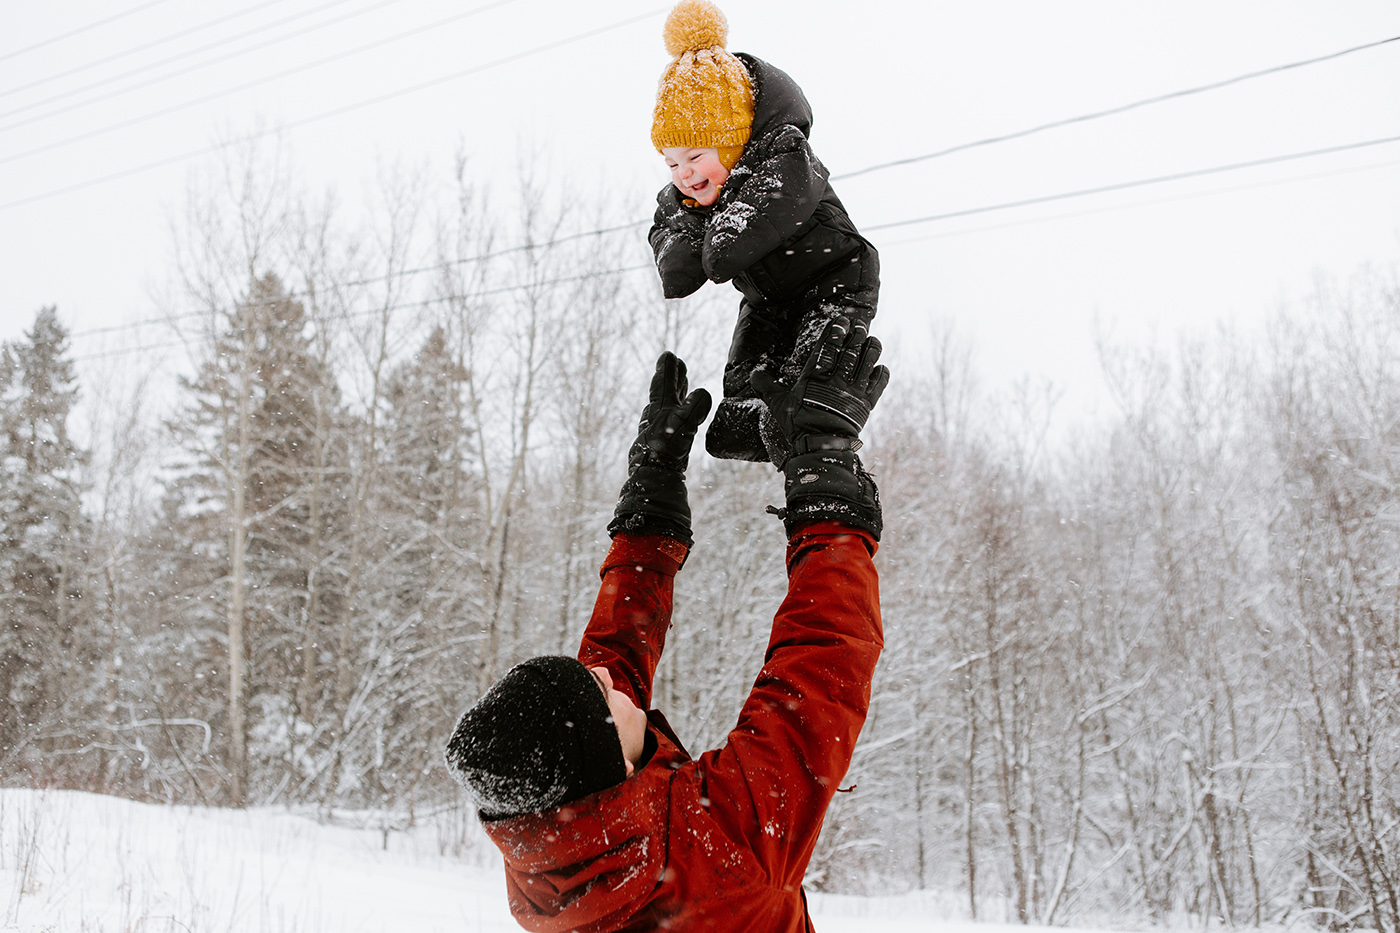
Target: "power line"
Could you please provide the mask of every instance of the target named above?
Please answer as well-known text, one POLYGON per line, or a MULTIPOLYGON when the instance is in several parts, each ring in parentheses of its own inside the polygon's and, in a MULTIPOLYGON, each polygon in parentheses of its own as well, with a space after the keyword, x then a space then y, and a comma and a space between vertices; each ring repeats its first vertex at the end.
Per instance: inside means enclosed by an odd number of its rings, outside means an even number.
MULTIPOLYGON (((443 263, 406 269, 392 275, 399 276, 415 275, 429 272, 442 271, 445 266, 458 266, 497 258, 514 253, 538 249, 546 249, 579 239, 625 231, 649 225, 651 221, 637 221, 610 227, 584 231, 560 237, 541 243, 529 243, 468 257, 459 258, 443 263)), ((387 280, 390 276, 379 276, 343 283, 347 287, 365 285, 387 280)))
MULTIPOLYGON (((1400 141, 1400 135, 1350 144, 1201 169, 1110 185, 871 226, 864 229, 873 231, 957 218, 1144 186, 1329 154, 1400 141)), ((582 238, 632 229, 642 225, 644 221, 570 234, 544 243, 522 245, 429 266, 405 270, 388 275, 327 284, 329 288, 358 286, 428 271, 441 271, 446 266, 482 261, 529 249, 545 249, 582 238)), ((536 287, 586 279, 595 276, 621 274, 653 268, 651 263, 600 270, 540 282, 502 286, 472 293, 471 297, 481 297, 536 287)), ((1272 181, 1251 185, 1160 200, 1176 200, 1317 178, 1398 164, 1389 162, 1272 181)), ((201 312, 74 332, 68 335, 73 339, 158 325, 202 315, 201 312)), ((451 300, 450 296, 389 306, 388 311, 451 300)), ((284 296, 291 301, 303 296, 294 291, 284 296)), ((1014 226, 1042 221, 1038 219, 998 226, 1014 226)), ((1158 202, 1154 201, 1122 207, 1134 207, 1158 202)), ((364 313, 379 313, 386 309, 378 308, 364 313)), ((136 352, 137 348, 112 353, 136 352)))
POLYGON ((35 195, 0 204, 0 211, 6 210, 45 200, 135 175, 158 168, 183 162, 193 158, 217 152, 234 143, 261 138, 266 133, 258 133, 244 140, 237 140, 227 143, 216 144, 197 150, 116 172, 35 195))
MULTIPOLYGON (((440 272, 450 267, 482 262, 519 252, 549 249, 575 240, 633 229, 651 223, 648 221, 640 221, 570 234, 539 243, 529 243, 466 257, 461 257, 430 265, 401 270, 391 273, 340 282, 328 283, 328 288, 349 288, 384 282, 391 279, 430 272, 440 272)), ((195 315, 177 315, 173 317, 143 320, 73 332, 68 335, 74 339, 135 329, 140 327, 161 325, 195 315)), ((294 299, 299 295, 294 291, 288 297, 294 299)), ((473 294, 495 294, 495 291, 473 294)), ((622 271, 636 271, 630 268, 622 271)))
POLYGON ((444 76, 426 81, 360 102, 325 112, 287 125, 296 127, 390 100, 433 87, 496 67, 559 48, 621 28, 656 16, 667 11, 668 7, 661 7, 646 13, 615 22, 598 28, 504 57, 482 65, 472 67, 444 76))
MULTIPOLYGON (((114 83, 217 48, 334 7, 343 5, 350 0, 332 0, 320 6, 301 11, 270 23, 265 23, 231 36, 223 37, 201 46, 47 97, 1 113, 0 117, 9 117, 95 89, 109 87, 114 83)), ((365 14, 403 0, 381 0, 366 7, 230 53, 221 57, 204 60, 186 68, 162 75, 145 82, 120 88, 110 93, 47 112, 10 125, 8 129, 39 121, 204 68, 365 14)), ((69 74, 92 67, 96 62, 64 73, 69 74)), ((46 79, 32 83, 30 87, 45 83, 46 79)), ((123 55, 108 57, 108 61, 123 55)), ((0 96, 15 92, 0 92, 0 96)), ((270 0, 275 4, 284 0, 270 0)), ((246 13, 259 7, 241 12, 246 13)))
POLYGON ((93 22, 18 50, 0 55, 0 61, 4 61, 56 43, 135 14, 167 1, 165 0, 151 0, 151 1, 98 21, 93 22))
MULTIPOLYGON (((354 318, 364 317, 413 308, 424 308, 464 297, 472 299, 607 276, 620 275, 654 268, 650 262, 626 267, 599 270, 537 282, 521 283, 472 292, 467 296, 451 295, 392 304, 386 307, 377 307, 347 315, 354 318)), ((172 348, 185 345, 184 341, 100 351, 72 358, 72 363, 172 348)), ((174 316, 159 323, 205 316, 205 311, 174 316)), ((275 301, 298 300, 294 292, 278 297, 275 301)), ((104 329, 109 330, 133 329, 138 325, 127 325, 104 329)), ((68 334, 70 339, 99 331, 68 334)))
POLYGON ((863 229, 871 231, 889 229, 1034 205, 1186 179, 1347 151, 1400 141, 1400 135, 1372 140, 1182 172, 1038 197, 869 226, 863 229))
MULTIPOLYGON (((389 100, 529 57, 630 25, 655 16, 667 9, 663 7, 642 15, 619 21, 593 30, 517 53, 442 77, 282 125, 279 129, 296 128, 389 100)), ((0 212, 103 184, 220 151, 236 143, 254 141, 268 134, 269 130, 130 168, 27 197, 0 204, 0 212)))
POLYGON ((75 363, 88 362, 93 360, 110 358, 138 353, 145 353, 185 346, 185 341, 172 341, 168 342, 106 351, 101 351, 72 357, 71 362, 75 363))
POLYGON ((410 37, 515 1, 511 0, 495 0, 484 5, 384 38, 267 76, 132 118, 14 154, 0 157, 0 165, 46 152, 122 129, 206 103, 277 80, 306 71, 410 37))
MULTIPOLYGON (((1297 68, 1400 40, 1398 36, 1354 47, 1319 57, 1286 64, 1208 85, 1186 89, 1114 108, 1069 118, 1001 136, 974 141, 924 155, 877 165, 835 176, 833 180, 845 179, 895 166, 936 158, 969 149, 1026 136, 1052 128, 1095 119, 1165 100, 1202 92, 1273 72, 1297 68)), ((493 67, 645 19, 662 11, 652 12, 550 45, 543 46, 478 67, 320 114, 282 126, 288 128, 305 125, 411 93, 493 67)), ((252 141, 263 137, 264 132, 240 139, 218 144, 151 162, 28 197, 0 204, 1 211, 34 203, 213 153, 239 142, 252 141)))
POLYGON ((895 246, 974 234, 1114 212, 1259 189, 1386 168, 1400 167, 1400 161, 1393 160, 1346 168, 1292 176, 1210 190, 1186 193, 1126 203, 1114 204, 1040 217, 1011 221, 984 226, 908 237, 899 240, 883 241, 879 244, 882 251, 895 246))
MULTIPOLYGON (((1400 136, 1379 139, 1109 185, 883 224, 865 228, 872 231, 931 222, 1091 195, 1328 154, 1399 141, 1400 136)), ((421 90, 640 21, 662 11, 649 13, 449 75, 297 121, 288 126, 296 127, 421 90)), ((1037 132, 1050 127, 1095 118, 1148 103, 1202 91, 1280 70, 1299 67, 1395 41, 1399 36, 1312 59, 1258 72, 1199 88, 1186 90, 1119 108, 1040 127, 992 140, 976 141, 944 152, 950 152, 1037 132)), ((0 206, 0 210, 17 206, 225 148, 235 141, 217 145, 83 183, 0 206)), ((631 229, 644 225, 645 221, 574 233, 543 244, 529 244, 453 261, 458 265, 534 248, 545 248, 571 240, 631 229)), ((140 324, 90 330, 71 335, 77 337, 131 328, 140 324)), ((441 264, 402 271, 393 275, 410 275, 443 269, 441 264)), ((341 287, 367 284, 386 280, 390 275, 336 284, 341 287)), ((604 270, 598 274, 622 272, 648 267, 640 266, 621 270, 604 270)), ((267 133, 258 133, 246 138, 256 140, 267 133)), ((861 172, 872 171, 886 166, 874 166, 861 172)), ((918 158, 933 158, 941 152, 918 158)))
POLYGON ((955 153, 1025 137, 1042 132, 1123 113, 1135 109, 1179 98, 1211 91, 1256 78, 1331 60, 1357 52, 1400 41, 1399 35, 1317 57, 1285 64, 1241 75, 1221 81, 1147 98, 1115 107, 1062 119, 1013 132, 960 144, 930 153, 877 164, 868 167, 834 176, 832 180, 844 180, 886 169, 944 157, 955 153))
POLYGON ((0 98, 22 92, 145 51, 237 18, 242 17, 285 1, 286 0, 265 0, 265 2, 210 20, 101 58, 88 61, 65 70, 0 92, 0 98))
MULTIPOLYGON (((1059 194, 916 219, 865 227, 870 231, 1019 207, 1171 181, 1339 152, 1397 141, 1400 137, 1389 137, 1363 142, 1266 158, 1247 162, 1218 166, 1112 185, 1059 194)), ((450 264, 459 265, 491 259, 512 253, 532 249, 546 249, 572 240, 624 231, 648 225, 650 220, 629 223, 575 233, 543 243, 521 245, 475 256, 452 260, 450 264)), ((403 270, 392 275, 403 276, 443 270, 442 263, 403 270)), ((384 281, 392 276, 378 276, 339 284, 350 287, 384 281)))

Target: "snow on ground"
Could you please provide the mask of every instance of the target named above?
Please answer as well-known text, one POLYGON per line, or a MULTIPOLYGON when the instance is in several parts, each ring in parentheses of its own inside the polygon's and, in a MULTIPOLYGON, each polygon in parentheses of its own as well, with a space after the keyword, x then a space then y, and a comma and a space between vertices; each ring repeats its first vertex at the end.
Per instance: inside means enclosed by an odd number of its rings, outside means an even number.
MULTIPOLYGON (((154 805, 77 792, 0 788, 0 931, 30 933, 403 933, 493 933, 519 930, 508 913, 499 859, 462 812, 423 816, 407 831, 380 813, 333 814, 329 823, 279 808, 236 810, 154 805)), ((917 933, 1002 933, 1010 928, 952 920, 948 900, 931 893, 875 898, 811 895, 811 906, 820 933, 917 933)))

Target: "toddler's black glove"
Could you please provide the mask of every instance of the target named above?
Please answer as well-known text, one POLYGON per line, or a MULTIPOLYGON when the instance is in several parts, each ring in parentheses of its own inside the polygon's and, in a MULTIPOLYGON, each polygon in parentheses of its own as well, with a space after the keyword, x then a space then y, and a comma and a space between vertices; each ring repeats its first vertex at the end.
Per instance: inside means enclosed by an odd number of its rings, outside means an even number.
POLYGON ((706 281, 701 262, 701 249, 705 230, 706 214, 685 208, 679 190, 673 185, 668 185, 658 193, 658 203, 649 237, 665 298, 679 298, 688 296, 698 290, 706 281))
POLYGON ((828 323, 795 383, 788 387, 763 368, 753 371, 749 382, 764 400, 776 424, 787 439, 791 453, 779 467, 785 472, 787 508, 781 512, 790 536, 800 525, 819 520, 838 520, 870 531, 878 539, 883 526, 878 491, 855 454, 861 445, 858 435, 890 380, 887 366, 877 365, 882 346, 876 338, 868 337, 864 325, 839 317, 828 323))
POLYGON ((649 400, 642 413, 637 436, 629 452, 629 475, 622 488, 614 517, 608 529, 611 536, 621 532, 668 535, 688 545, 692 543, 689 506, 684 477, 692 444, 699 426, 709 413, 713 401, 706 389, 698 389, 687 395, 686 364, 669 351, 660 355, 650 387, 649 400))

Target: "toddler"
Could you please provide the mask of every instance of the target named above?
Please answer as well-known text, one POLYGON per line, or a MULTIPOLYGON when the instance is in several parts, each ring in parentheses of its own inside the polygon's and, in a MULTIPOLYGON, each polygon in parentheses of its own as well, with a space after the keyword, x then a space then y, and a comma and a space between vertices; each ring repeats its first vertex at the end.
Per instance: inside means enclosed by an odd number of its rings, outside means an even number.
POLYGON ((856 229, 828 181, 829 173, 809 147, 812 111, 799 86, 781 70, 751 55, 726 51, 727 24, 721 12, 708 0, 682 0, 671 11, 664 29, 665 46, 674 59, 660 78, 651 139, 671 170, 672 182, 662 189, 649 237, 666 299, 689 296, 706 281, 731 281, 743 296, 723 379, 724 396, 706 433, 706 449, 714 457, 783 463, 788 454, 785 440, 749 379, 758 367, 792 382, 827 323, 839 315, 867 327, 875 314, 878 291, 878 254, 856 229))

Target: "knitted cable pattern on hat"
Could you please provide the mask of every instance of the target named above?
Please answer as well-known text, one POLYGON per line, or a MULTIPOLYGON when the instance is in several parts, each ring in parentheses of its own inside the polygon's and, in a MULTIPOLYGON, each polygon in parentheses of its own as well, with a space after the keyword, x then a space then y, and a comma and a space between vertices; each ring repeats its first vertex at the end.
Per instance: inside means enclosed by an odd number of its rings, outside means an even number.
MULTIPOLYGON (((707 0, 681 0, 670 13, 662 33, 666 48, 674 59, 661 76, 653 118, 652 143, 658 151, 675 146, 740 150, 749 138, 755 112, 751 79, 741 62, 726 49, 728 24, 720 10, 707 0)), ((733 151, 725 153, 737 161, 733 151)))

